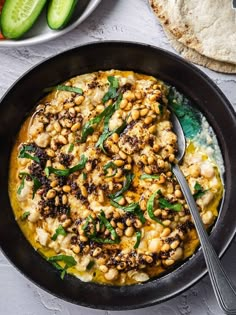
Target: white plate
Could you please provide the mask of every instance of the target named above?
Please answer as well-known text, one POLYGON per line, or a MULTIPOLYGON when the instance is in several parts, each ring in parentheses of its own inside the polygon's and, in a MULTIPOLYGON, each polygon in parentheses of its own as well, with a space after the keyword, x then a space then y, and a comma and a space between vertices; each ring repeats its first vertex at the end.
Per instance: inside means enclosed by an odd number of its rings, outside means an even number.
POLYGON ((74 14, 74 16, 68 26, 62 30, 56 31, 50 29, 47 24, 45 11, 41 15, 39 19, 30 31, 26 33, 22 39, 18 40, 0 40, 0 47, 13 47, 26 46, 33 45, 45 42, 56 38, 67 33, 76 27, 86 19, 96 8, 101 1, 102 0, 79 0, 77 10, 74 14))

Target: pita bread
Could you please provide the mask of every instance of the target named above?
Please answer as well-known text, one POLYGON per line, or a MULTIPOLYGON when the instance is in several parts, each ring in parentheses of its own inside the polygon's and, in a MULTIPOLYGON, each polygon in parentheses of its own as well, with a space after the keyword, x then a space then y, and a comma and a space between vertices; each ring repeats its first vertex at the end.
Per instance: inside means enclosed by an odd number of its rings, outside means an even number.
POLYGON ((163 26, 165 32, 168 39, 172 46, 177 52, 181 54, 181 56, 193 63, 203 66, 215 71, 219 72, 232 74, 236 74, 236 65, 220 61, 215 60, 204 56, 200 54, 196 51, 184 45, 180 42, 169 32, 165 26, 163 26))
POLYGON ((179 42, 188 47, 209 58, 229 63, 236 64, 236 10, 232 9, 232 0, 206 0, 202 1, 196 0, 149 0, 154 11, 160 20, 179 42))

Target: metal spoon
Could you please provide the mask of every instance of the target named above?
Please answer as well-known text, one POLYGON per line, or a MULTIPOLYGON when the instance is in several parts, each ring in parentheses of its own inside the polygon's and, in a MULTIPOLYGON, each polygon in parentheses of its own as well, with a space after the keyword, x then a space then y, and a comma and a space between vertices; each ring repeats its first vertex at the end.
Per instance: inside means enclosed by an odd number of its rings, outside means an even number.
POLYGON ((171 111, 171 117, 174 129, 175 132, 178 138, 178 150, 177 159, 178 163, 174 164, 172 169, 178 181, 184 195, 194 221, 195 225, 199 238, 206 263, 208 270, 209 275, 213 288, 216 297, 220 307, 227 314, 236 314, 236 291, 231 282, 226 274, 222 265, 213 247, 210 242, 209 238, 201 219, 200 214, 187 182, 179 166, 179 164, 182 160, 184 156, 186 147, 186 143, 184 134, 182 128, 178 119, 175 114, 171 111))

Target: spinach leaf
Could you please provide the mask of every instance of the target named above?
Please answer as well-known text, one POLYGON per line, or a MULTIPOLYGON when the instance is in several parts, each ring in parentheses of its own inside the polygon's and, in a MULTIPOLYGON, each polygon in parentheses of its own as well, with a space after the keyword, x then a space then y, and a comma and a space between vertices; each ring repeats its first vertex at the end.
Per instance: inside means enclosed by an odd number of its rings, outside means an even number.
POLYGON ((176 211, 178 212, 183 210, 183 208, 182 204, 178 203, 173 203, 175 204, 170 203, 169 201, 164 198, 160 197, 162 198, 159 198, 159 205, 161 209, 163 209, 167 208, 171 210, 176 211))
POLYGON ((136 234, 136 238, 137 238, 136 242, 134 246, 134 249, 137 249, 139 246, 141 239, 141 234, 142 236, 141 231, 137 231, 136 234))
POLYGON ((117 91, 119 87, 119 82, 117 78, 113 76, 108 76, 108 80, 110 84, 108 91, 104 96, 102 100, 103 102, 104 103, 108 101, 109 99, 113 99, 117 97, 118 95, 117 96, 117 91))
POLYGON ((37 156, 33 156, 26 152, 34 152, 35 150, 35 148, 31 145, 26 145, 21 148, 21 149, 18 157, 21 158, 25 158, 30 159, 34 161, 39 164, 40 162, 39 158, 37 156))
POLYGON ((197 182, 196 182, 194 187, 195 193, 193 195, 194 199, 196 200, 204 195, 207 191, 208 190, 204 190, 202 186, 197 182))
POLYGON ((61 169, 57 169, 52 167, 46 167, 45 169, 45 173, 47 177, 52 173, 58 176, 68 176, 73 173, 83 169, 84 168, 86 163, 87 163, 88 158, 84 156, 86 155, 82 155, 81 158, 80 162, 78 164, 71 168, 62 170, 61 169))
POLYGON ((145 179, 159 179, 160 176, 158 175, 154 175, 144 174, 140 176, 140 179, 144 180, 145 179))
POLYGON ((77 263, 75 259, 71 256, 65 255, 58 255, 56 256, 52 256, 46 259, 52 263, 54 267, 61 271, 61 279, 63 280, 68 268, 75 266, 77 263), (65 264, 64 268, 60 266, 57 262, 64 262, 65 264))
POLYGON ((157 218, 154 214, 154 206, 155 196, 156 198, 157 194, 160 194, 160 190, 157 191, 151 195, 147 203, 147 211, 150 218, 155 221, 161 224, 162 225, 163 225, 162 221, 161 221, 158 219, 157 218))
POLYGON ((72 152, 74 148, 74 144, 72 142, 69 147, 68 152, 71 153, 72 152))
POLYGON ((58 86, 51 87, 44 89, 45 94, 46 92, 50 92, 58 90, 62 91, 66 91, 79 94, 83 94, 83 90, 80 88, 74 87, 63 85, 56 85, 58 86))
POLYGON ((118 197, 113 200, 110 200, 111 205, 126 212, 129 212, 135 214, 133 215, 137 215, 142 223, 145 223, 146 220, 145 219, 142 211, 139 205, 139 203, 132 203, 127 206, 120 206, 118 202, 121 196, 118 197))
POLYGON ((127 122, 122 123, 122 125, 114 130, 113 131, 109 131, 109 121, 112 116, 116 110, 117 109, 119 108, 119 105, 122 99, 122 95, 119 95, 117 100, 115 104, 112 105, 114 110, 110 114, 105 117, 104 122, 104 128, 103 132, 100 136, 96 144, 96 147, 98 147, 106 154, 107 154, 106 149, 105 151, 104 144, 105 140, 111 136, 112 134, 116 133, 120 134, 125 128, 127 124, 125 123, 127 122))
POLYGON ((35 177, 30 174, 25 172, 21 172, 20 174, 19 172, 19 175, 21 179, 21 183, 17 191, 17 194, 21 195, 22 190, 24 187, 26 177, 28 176, 32 179, 33 183, 33 194, 32 199, 34 199, 35 195, 35 194, 37 191, 42 185, 42 183, 35 177))
POLYGON ((108 196, 112 199, 114 199, 118 197, 124 193, 124 192, 128 190, 131 184, 134 177, 135 176, 131 173, 127 173, 126 176, 126 178, 123 185, 122 189, 113 194, 111 194, 108 196))
POLYGON ((59 235, 61 235, 66 236, 67 234, 67 233, 64 229, 62 225, 59 225, 59 226, 56 230, 54 234, 51 239, 54 241, 56 240, 59 235))
POLYGON ((104 169, 104 174, 107 175, 108 173, 108 169, 111 168, 114 170, 113 174, 109 176, 105 176, 108 178, 112 177, 116 175, 118 166, 111 161, 109 162, 105 165, 104 164, 103 171, 104 169))
POLYGON ((23 213, 21 217, 21 220, 25 220, 30 214, 30 213, 31 212, 27 211, 23 213))

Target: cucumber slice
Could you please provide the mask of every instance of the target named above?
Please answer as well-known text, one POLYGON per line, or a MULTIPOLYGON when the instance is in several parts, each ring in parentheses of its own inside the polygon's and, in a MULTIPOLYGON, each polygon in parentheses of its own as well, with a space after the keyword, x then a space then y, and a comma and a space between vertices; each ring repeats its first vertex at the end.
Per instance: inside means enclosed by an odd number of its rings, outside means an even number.
POLYGON ((39 16, 41 12, 47 1, 48 0, 6 0, 5 4, 4 4, 1 16, 1 30, 4 36, 11 39, 15 39, 19 38, 30 29, 35 22, 39 16))
POLYGON ((73 13, 77 4, 78 0, 51 0, 49 4, 47 14, 47 18, 48 26, 52 29, 57 30, 61 29, 66 26, 72 16, 73 13))

